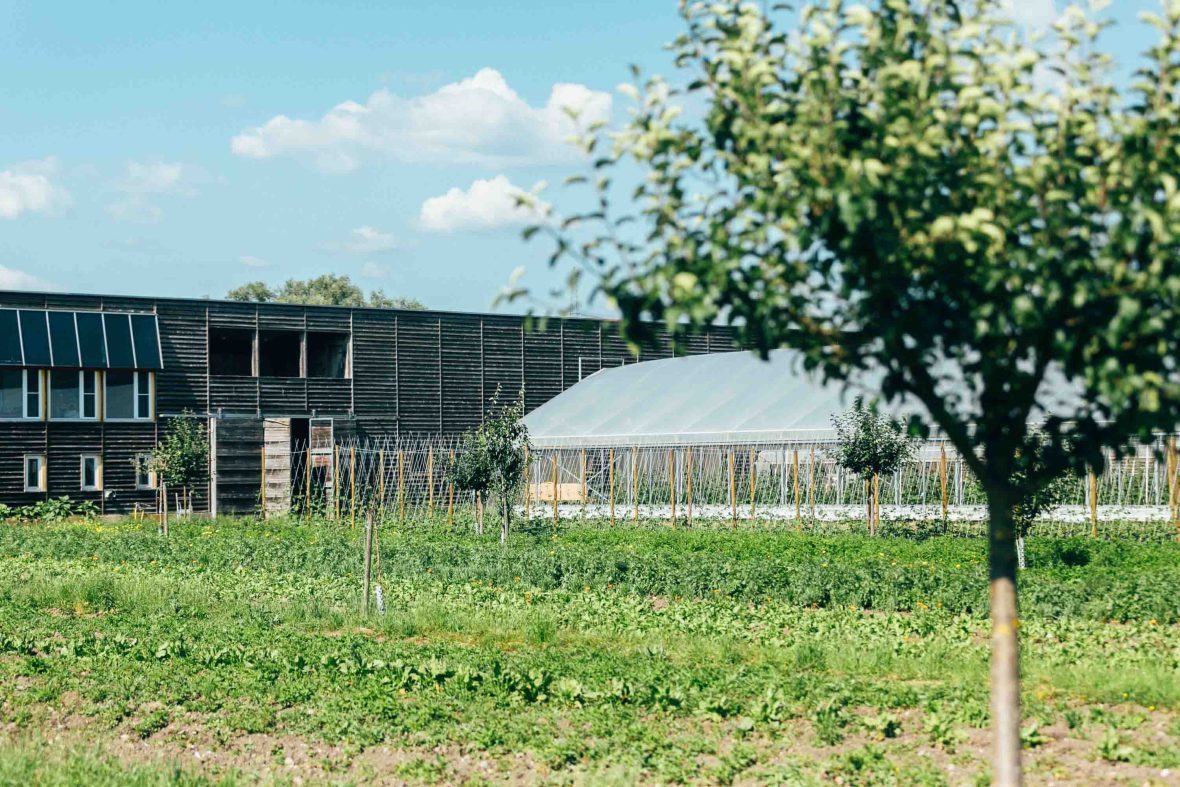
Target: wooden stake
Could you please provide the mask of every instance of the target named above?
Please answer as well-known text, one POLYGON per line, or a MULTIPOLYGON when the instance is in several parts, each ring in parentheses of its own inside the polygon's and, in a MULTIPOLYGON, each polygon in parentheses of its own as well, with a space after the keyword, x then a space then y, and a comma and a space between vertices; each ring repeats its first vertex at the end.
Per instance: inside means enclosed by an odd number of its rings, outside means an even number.
POLYGON ((687 448, 687 474, 686 485, 687 507, 687 524, 691 529, 693 521, 693 451, 691 446, 687 448))
POLYGON ((614 528, 616 519, 615 506, 615 498, 614 475, 615 466, 614 453, 614 449, 610 448, 608 454, 608 464, 609 506, 610 526, 614 528))
MULTIPOLYGON (((264 521, 267 517, 266 506, 266 460, 265 441, 261 447, 260 456, 260 471, 261 475, 260 482, 260 501, 261 517, 264 521)), ((265 431, 263 440, 265 440, 265 431)))
POLYGON ((878 475, 874 474, 873 479, 873 489, 872 493, 873 499, 873 534, 875 535, 879 525, 880 497, 879 493, 880 489, 880 480, 878 475))
POLYGON ((580 497, 582 509, 582 517, 585 518, 585 510, 587 502, 587 466, 585 449, 583 447, 580 452, 580 497))
POLYGON ((383 447, 379 452, 379 520, 384 522, 384 513, 386 496, 385 491, 385 462, 384 460, 385 452, 383 447))
POLYGON ((1180 455, 1178 457, 1176 436, 1171 436, 1168 440, 1167 454, 1168 460, 1168 484, 1170 505, 1177 532, 1177 540, 1180 541, 1180 455))
POLYGON ((633 521, 637 524, 639 520, 638 483, 637 452, 637 448, 633 446, 631 460, 632 491, 633 509, 633 521))
MULTIPOLYGON (((451 531, 453 526, 453 514, 454 492, 453 483, 448 475, 448 502, 447 523, 448 531, 451 531)), ((450 466, 453 467, 454 463, 454 453, 453 450, 449 452, 449 458, 450 466)))
POLYGON ((530 457, 529 448, 526 444, 524 451, 524 513, 526 522, 531 519, 531 488, 530 457))
POLYGON ((792 459, 792 481, 794 490, 795 512, 796 523, 801 523, 801 488, 799 484, 799 458, 798 449, 794 447, 792 459))
POLYGON ((355 477, 355 446, 350 446, 349 458, 350 476, 350 512, 351 528, 355 529, 356 492, 355 477))
POLYGON ((405 514, 404 474, 404 450, 399 448, 398 455, 398 488, 399 510, 399 522, 404 522, 405 514))
POLYGON ((756 520, 756 469, 755 452, 752 447, 749 452, 750 491, 751 520, 756 520))
POLYGON ((371 583, 373 538, 374 524, 371 510, 366 517, 364 546, 362 609, 362 614, 367 617, 370 607, 370 589, 371 583))
POLYGON ((734 451, 731 449, 728 453, 729 487, 729 492, 731 507, 731 529, 736 531, 737 514, 736 491, 736 485, 734 459, 734 451))
POLYGON ((668 449, 668 472, 671 507, 671 526, 676 528, 676 488, 675 465, 674 454, 673 449, 668 449))
POLYGON ((814 522, 816 515, 815 510, 814 491, 815 448, 812 446, 809 453, 808 476, 808 488, 807 493, 809 509, 809 516, 814 522))
POLYGON ((940 444, 939 472, 940 476, 942 516, 945 522, 947 517, 948 509, 948 487, 947 464, 947 458, 945 444, 940 444))
POLYGON ((1097 480, 1096 475, 1093 470, 1089 470, 1088 476, 1089 494, 1088 493, 1091 523, 1092 527, 1091 536, 1096 538, 1098 534, 1097 525, 1097 480))
POLYGON ((434 496, 433 473, 433 447, 429 445, 427 460, 428 490, 428 519, 431 519, 433 515, 433 500, 434 496))
POLYGON ((552 519, 553 532, 556 533, 558 521, 558 463, 556 451, 552 458, 552 519))
POLYGON ((305 476, 305 517, 310 517, 311 511, 310 506, 312 471, 312 458, 311 443, 309 439, 306 453, 305 476))
POLYGON ((339 470, 339 456, 340 450, 338 445, 334 446, 333 463, 333 476, 332 481, 334 509, 335 513, 335 520, 339 522, 340 516, 340 509, 339 480, 338 476, 339 470))

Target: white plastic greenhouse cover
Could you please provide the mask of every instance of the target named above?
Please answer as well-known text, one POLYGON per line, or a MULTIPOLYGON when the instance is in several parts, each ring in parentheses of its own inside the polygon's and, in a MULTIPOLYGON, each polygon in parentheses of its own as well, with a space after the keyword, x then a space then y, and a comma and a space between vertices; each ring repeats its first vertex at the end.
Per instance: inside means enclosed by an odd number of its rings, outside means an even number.
POLYGON ((835 384, 824 385, 803 371, 798 352, 778 349, 765 361, 747 352, 718 353, 636 363, 604 369, 583 380, 524 417, 533 444, 539 448, 567 445, 600 446, 736 443, 826 440, 835 438, 831 416, 849 408, 857 393, 835 384))

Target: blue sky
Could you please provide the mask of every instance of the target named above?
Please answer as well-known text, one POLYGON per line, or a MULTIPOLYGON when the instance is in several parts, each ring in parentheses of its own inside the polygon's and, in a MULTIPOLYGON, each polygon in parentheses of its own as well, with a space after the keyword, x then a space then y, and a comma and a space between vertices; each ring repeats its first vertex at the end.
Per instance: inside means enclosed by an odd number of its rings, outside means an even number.
MULTIPOLYGON (((437 309, 484 310, 518 265, 528 269, 526 282, 541 290, 555 277, 545 267, 546 244, 519 240, 522 221, 508 194, 542 180, 555 184, 583 165, 559 142, 568 133, 558 104, 578 104, 588 116, 623 119, 627 100, 614 91, 634 61, 649 71, 670 72, 663 45, 681 30, 674 0, 595 0, 591 2, 348 2, 52 3, 0 1, 0 254, 0 286, 92 292, 218 297, 242 282, 345 272, 364 286, 419 299, 437 309)), ((1108 43, 1127 62, 1148 40, 1134 13, 1157 4, 1118 0, 1111 12, 1120 22, 1108 43)), ((1053 0, 1012 0, 1031 23, 1053 10, 1053 0)))

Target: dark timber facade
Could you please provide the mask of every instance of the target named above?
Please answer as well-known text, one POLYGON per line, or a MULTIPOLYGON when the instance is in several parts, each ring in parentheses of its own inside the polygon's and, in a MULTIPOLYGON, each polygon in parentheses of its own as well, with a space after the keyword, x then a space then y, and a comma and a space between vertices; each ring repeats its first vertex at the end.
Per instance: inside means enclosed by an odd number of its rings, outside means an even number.
MULTIPOLYGON (((334 439, 461 432, 480 423, 497 388, 510 398, 523 388, 529 411, 600 368, 673 355, 666 340, 633 355, 619 336, 616 323, 584 319, 549 320, 542 331, 518 316, 0 291, 0 503, 14 506, 62 496, 91 501, 104 513, 126 513, 137 506, 155 511, 157 491, 141 460, 155 445, 167 419, 189 413, 207 424, 212 445, 210 485, 194 491, 194 510, 225 513, 252 509, 259 499, 262 445, 307 443, 310 424, 329 425, 334 439), (42 353, 42 325, 50 355, 42 353)), ((727 330, 719 329, 684 341, 675 353, 692 354, 732 349, 727 330)))

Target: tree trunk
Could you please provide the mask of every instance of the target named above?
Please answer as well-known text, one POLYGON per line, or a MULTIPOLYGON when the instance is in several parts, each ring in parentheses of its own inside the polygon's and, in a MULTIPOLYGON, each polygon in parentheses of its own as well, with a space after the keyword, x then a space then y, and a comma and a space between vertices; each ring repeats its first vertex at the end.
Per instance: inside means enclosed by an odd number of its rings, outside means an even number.
POLYGON ((988 489, 989 519, 990 606, 992 626, 991 701, 993 736, 993 783, 1002 787, 1016 787, 1021 784, 1020 701, 1017 584, 1017 561, 1012 499, 1004 490, 988 489))
POLYGON ((873 535, 873 498, 872 494, 871 481, 865 479, 866 499, 867 528, 870 536, 873 535))
POLYGON ((510 526, 511 506, 509 495, 503 495, 501 503, 502 511, 502 522, 500 540, 502 546, 506 546, 510 526))

